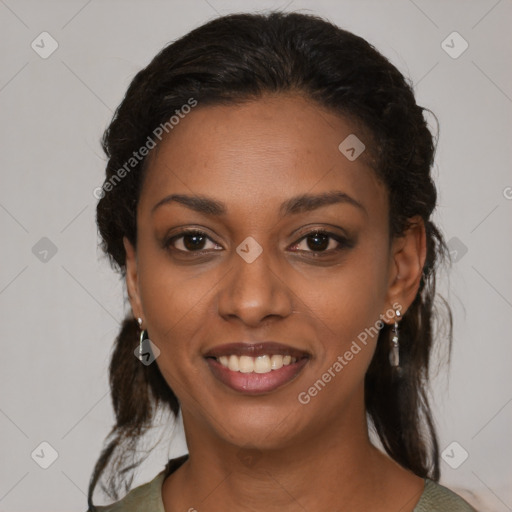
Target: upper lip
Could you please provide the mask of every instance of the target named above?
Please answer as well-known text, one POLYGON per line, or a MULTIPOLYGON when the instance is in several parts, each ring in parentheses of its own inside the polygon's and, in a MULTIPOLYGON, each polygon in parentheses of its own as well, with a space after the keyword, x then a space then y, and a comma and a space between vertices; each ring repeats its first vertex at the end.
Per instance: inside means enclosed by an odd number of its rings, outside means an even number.
POLYGON ((218 358, 222 356, 236 355, 239 356, 245 355, 246 356, 257 357, 263 355, 289 355, 298 359, 309 357, 309 353, 303 350, 273 341, 267 341, 263 342, 258 342, 254 343, 246 342, 231 343, 216 346, 208 350, 204 355, 205 358, 211 357, 218 358))

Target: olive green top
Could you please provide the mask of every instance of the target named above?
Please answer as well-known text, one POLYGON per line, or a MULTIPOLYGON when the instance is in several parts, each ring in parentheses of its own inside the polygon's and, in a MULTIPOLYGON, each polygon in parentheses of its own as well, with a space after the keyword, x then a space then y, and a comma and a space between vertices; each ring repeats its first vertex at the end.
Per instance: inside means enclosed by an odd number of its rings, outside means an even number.
MULTIPOLYGON (((165 512, 161 492, 163 483, 166 477, 183 464, 189 455, 185 455, 169 461, 166 468, 151 481, 132 490, 121 500, 106 506, 96 506, 94 511, 90 509, 86 512, 165 512)), ((420 499, 413 512, 475 512, 477 511, 462 498, 447 488, 429 479, 425 479, 425 487, 420 499)))

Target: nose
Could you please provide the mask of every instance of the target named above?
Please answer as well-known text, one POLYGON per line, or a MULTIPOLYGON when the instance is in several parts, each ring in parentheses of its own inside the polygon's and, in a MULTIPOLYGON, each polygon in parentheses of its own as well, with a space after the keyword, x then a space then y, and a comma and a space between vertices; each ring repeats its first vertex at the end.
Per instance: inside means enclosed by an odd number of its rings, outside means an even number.
POLYGON ((254 260, 244 258, 238 253, 233 254, 231 265, 231 269, 225 279, 221 283, 221 287, 218 296, 218 311, 220 316, 227 320, 237 318, 248 326, 255 327, 272 317, 284 319, 292 313, 294 302, 294 295, 284 278, 278 271, 272 268, 277 266, 272 264, 270 251, 263 250, 254 260))

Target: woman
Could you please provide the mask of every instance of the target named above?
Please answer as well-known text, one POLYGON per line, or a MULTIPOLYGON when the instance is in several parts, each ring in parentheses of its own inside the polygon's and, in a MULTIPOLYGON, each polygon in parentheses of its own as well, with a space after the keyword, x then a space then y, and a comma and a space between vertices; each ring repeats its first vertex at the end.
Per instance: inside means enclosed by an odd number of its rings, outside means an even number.
POLYGON ((124 277, 133 314, 122 325, 109 368, 116 423, 92 475, 88 498, 89 510, 156 511, 287 510, 474 511, 462 498, 439 484, 439 448, 427 398, 429 359, 432 350, 436 270, 447 252, 443 236, 430 218, 436 204, 436 189, 430 174, 436 146, 411 88, 399 71, 365 40, 314 16, 274 13, 266 15, 235 14, 210 21, 162 50, 133 80, 103 139, 109 161, 96 212, 103 248, 124 277), (130 469, 137 441, 160 407, 182 415, 189 455, 174 459, 152 481, 133 490, 119 500, 115 479, 130 469), (91 495, 107 464, 112 464, 110 493, 117 504, 95 508, 91 495), (383 449, 370 440, 369 428, 375 431, 383 449))

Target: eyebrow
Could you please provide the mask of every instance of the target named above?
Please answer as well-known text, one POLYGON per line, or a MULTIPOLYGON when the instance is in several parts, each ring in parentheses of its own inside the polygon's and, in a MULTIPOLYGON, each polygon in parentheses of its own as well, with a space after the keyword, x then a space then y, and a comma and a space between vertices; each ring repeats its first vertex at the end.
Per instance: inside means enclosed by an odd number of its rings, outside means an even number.
MULTIPOLYGON (((367 211, 361 203, 342 191, 332 191, 319 194, 304 194, 290 198, 281 204, 279 211, 280 217, 307 212, 326 206, 336 204, 348 204, 356 207, 368 215, 367 211)), ((153 207, 151 211, 151 215, 161 206, 175 202, 183 205, 201 214, 215 216, 223 216, 228 212, 225 204, 212 198, 202 195, 171 194, 158 201, 153 207)))

